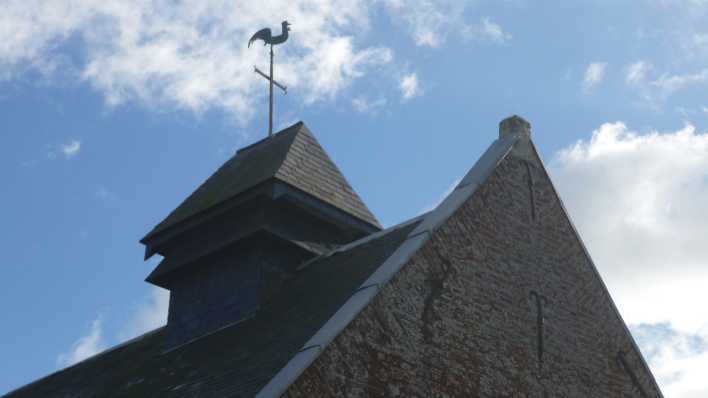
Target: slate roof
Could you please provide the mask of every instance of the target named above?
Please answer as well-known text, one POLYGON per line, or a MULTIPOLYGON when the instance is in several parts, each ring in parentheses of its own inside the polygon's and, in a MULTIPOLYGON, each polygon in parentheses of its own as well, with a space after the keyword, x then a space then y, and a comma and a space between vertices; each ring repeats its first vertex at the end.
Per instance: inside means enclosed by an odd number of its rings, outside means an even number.
POLYGON ((419 217, 408 222, 371 235, 316 258, 303 265, 301 270, 270 303, 265 304, 254 317, 170 351, 162 353, 165 328, 159 329, 9 393, 5 398, 38 397, 226 397, 252 397, 262 389, 273 377, 356 291, 359 287, 401 244, 422 219, 419 217))
POLYGON ((380 229, 381 225, 352 188, 303 122, 299 122, 271 136, 240 150, 201 185, 161 222, 142 239, 144 241, 155 235, 238 195, 269 179, 274 178, 289 184, 330 204, 380 229))

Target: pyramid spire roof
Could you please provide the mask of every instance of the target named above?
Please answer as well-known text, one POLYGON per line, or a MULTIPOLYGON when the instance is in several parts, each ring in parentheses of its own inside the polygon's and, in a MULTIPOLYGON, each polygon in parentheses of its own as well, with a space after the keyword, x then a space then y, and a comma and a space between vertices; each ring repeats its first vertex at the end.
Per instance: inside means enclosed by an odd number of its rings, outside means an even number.
POLYGON ((199 215, 203 215, 245 192, 267 181, 274 179, 285 183, 300 191, 313 196, 380 230, 381 225, 351 186, 303 122, 298 122, 269 137, 241 149, 201 185, 162 221, 153 228, 141 241, 145 241, 199 215))

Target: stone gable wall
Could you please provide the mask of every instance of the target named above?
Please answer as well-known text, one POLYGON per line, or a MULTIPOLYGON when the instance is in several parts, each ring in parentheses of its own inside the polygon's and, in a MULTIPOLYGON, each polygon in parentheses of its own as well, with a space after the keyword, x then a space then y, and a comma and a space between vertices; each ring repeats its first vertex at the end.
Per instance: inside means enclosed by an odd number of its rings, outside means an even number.
POLYGON ((507 157, 482 187, 435 232, 431 238, 363 311, 344 330, 286 392, 287 397, 367 396, 434 397, 655 397, 660 395, 651 376, 635 349, 602 284, 569 223, 540 163, 527 144, 526 155, 507 157), (538 322, 538 301, 542 305, 543 323, 538 322))

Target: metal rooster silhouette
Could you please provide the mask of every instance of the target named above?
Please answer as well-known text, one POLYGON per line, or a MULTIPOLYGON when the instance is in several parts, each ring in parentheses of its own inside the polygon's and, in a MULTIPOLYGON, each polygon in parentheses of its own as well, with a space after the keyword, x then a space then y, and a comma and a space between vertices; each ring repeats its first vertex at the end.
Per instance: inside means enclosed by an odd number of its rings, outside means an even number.
POLYGON ((262 29, 255 33, 250 39, 248 43, 249 48, 254 41, 259 40, 264 40, 264 46, 268 44, 275 45, 280 44, 284 42, 288 39, 289 35, 288 33, 290 29, 289 26, 291 25, 287 21, 283 21, 281 25, 282 25, 282 31, 280 35, 276 36, 272 36, 271 29, 267 28, 262 29))
POLYGON ((263 40, 265 45, 270 44, 270 74, 267 75, 254 66, 254 71, 269 81, 269 130, 268 137, 272 136, 273 122, 273 87, 274 85, 280 88, 287 94, 287 88, 283 85, 274 80, 273 69, 273 45, 281 44, 287 40, 289 35, 290 25, 287 21, 283 21, 281 34, 277 36, 272 36, 271 29, 267 28, 262 29, 255 33, 250 39, 248 43, 249 48, 254 41, 259 40, 263 40))

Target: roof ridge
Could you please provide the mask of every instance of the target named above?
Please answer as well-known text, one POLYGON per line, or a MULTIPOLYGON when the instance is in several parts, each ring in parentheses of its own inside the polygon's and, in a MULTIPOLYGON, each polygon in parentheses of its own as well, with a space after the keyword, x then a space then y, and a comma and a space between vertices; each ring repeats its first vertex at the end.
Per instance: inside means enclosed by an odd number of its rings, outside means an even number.
POLYGON ((298 134, 304 125, 304 121, 298 121, 298 122, 279 131, 270 136, 265 137, 244 147, 240 148, 236 151, 236 154, 246 151, 250 151, 251 149, 255 149, 262 144, 268 143, 270 139, 271 140, 285 136, 293 131, 297 126, 297 130, 295 130, 298 134))

